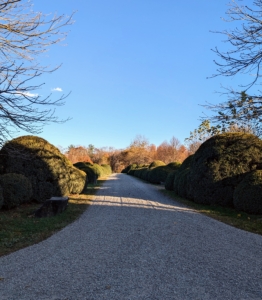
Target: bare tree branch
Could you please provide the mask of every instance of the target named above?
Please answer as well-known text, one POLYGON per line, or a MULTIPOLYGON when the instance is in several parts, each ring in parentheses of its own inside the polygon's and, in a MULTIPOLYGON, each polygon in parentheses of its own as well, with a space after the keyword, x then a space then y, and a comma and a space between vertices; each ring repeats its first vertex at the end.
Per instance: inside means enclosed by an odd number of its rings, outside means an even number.
POLYGON ((221 75, 228 77, 236 75, 240 73, 251 75, 253 78, 250 83, 239 85, 243 91, 237 91, 231 88, 226 88, 225 93, 228 97, 228 101, 214 105, 209 103, 202 106, 209 109, 217 114, 209 118, 212 122, 217 124, 222 131, 227 131, 233 128, 246 132, 252 132, 258 136, 262 136, 261 121, 262 123, 262 96, 259 90, 254 94, 247 95, 246 92, 253 86, 259 82, 261 76, 260 72, 262 60, 262 0, 254 0, 252 6, 240 5, 240 0, 231 0, 227 13, 228 17, 227 22, 235 22, 241 26, 233 29, 220 32, 216 32, 226 36, 226 43, 230 43, 230 49, 226 52, 219 51, 217 47, 213 50, 218 56, 220 60, 214 62, 218 66, 217 71, 212 77, 221 75))
POLYGON ((44 84, 34 84, 34 79, 38 78, 44 73, 52 73, 60 67, 58 66, 50 68, 39 63, 39 57, 53 45, 59 43, 65 39, 68 33, 62 30, 63 27, 73 24, 72 16, 58 15, 45 15, 40 12, 33 12, 33 5, 31 1, 11 0, 1 1, 0 2, 0 127, 1 133, 0 140, 0 144, 2 144, 20 129, 35 134, 41 132, 43 126, 51 122, 64 122, 67 120, 59 120, 55 115, 55 107, 63 105, 65 98, 69 95, 63 95, 54 101, 51 97, 51 93, 48 97, 42 97, 36 92, 44 84))
POLYGON ((226 76, 233 76, 239 73, 250 74, 255 78, 245 86, 247 89, 256 83, 260 76, 260 71, 262 59, 262 53, 261 49, 262 41, 262 0, 253 1, 254 7, 258 7, 258 11, 248 6, 240 5, 234 0, 232 0, 229 8, 227 12, 229 18, 225 21, 232 22, 241 22, 241 27, 230 30, 219 31, 215 31, 215 33, 219 33, 226 36, 226 43, 229 43, 232 47, 232 49, 225 52, 219 51, 217 47, 213 50, 221 60, 221 62, 216 60, 213 62, 218 66, 217 73, 212 75, 212 77, 221 75, 226 76))

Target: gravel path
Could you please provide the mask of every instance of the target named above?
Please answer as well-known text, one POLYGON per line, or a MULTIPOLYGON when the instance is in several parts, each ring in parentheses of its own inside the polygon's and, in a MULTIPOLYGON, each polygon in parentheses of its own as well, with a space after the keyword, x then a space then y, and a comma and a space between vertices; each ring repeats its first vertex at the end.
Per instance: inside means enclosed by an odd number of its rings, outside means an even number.
POLYGON ((262 236, 249 233, 236 229, 197 213, 163 196, 156 187, 145 183, 124 174, 114 174, 106 182, 97 195, 93 205, 76 221, 48 239, 40 243, 0 258, 0 278, 0 300, 32 300, 119 299, 176 299, 180 300, 191 299, 224 299, 262 299, 262 236))

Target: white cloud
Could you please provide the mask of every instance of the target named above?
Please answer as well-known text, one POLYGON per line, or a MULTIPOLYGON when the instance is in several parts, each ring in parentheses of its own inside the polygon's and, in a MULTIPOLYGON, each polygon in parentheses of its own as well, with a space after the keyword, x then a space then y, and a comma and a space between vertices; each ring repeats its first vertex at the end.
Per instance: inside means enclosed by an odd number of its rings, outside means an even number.
POLYGON ((13 94, 19 94, 23 95, 27 97, 37 97, 40 95, 36 93, 36 94, 28 92, 18 92, 18 91, 13 94))
POLYGON ((63 91, 62 88, 58 87, 54 88, 53 87, 52 91, 62 92, 63 91))

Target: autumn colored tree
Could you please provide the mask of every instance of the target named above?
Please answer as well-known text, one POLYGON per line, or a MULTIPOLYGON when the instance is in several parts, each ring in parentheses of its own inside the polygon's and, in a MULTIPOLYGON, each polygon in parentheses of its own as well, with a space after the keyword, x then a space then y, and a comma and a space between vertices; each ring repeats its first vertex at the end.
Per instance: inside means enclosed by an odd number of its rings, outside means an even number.
POLYGON ((108 147, 102 147, 100 148, 95 148, 93 149, 93 153, 91 157, 92 157, 93 162, 101 165, 102 164, 109 164, 109 161, 110 151, 108 147))
POLYGON ((187 156, 187 150, 180 142, 177 138, 173 136, 170 140, 170 142, 165 141, 160 145, 157 148, 157 159, 162 161, 166 163, 175 162, 173 161, 182 162, 187 156))
POLYGON ((126 166, 125 162, 123 158, 123 154, 122 150, 110 149, 111 150, 109 154, 109 163, 111 167, 112 171, 112 172, 116 173, 120 173, 126 166))
POLYGON ((66 153, 67 158, 74 164, 74 163, 79 162, 88 162, 92 163, 92 161, 88 154, 88 152, 86 148, 82 146, 75 146, 71 145, 68 147, 68 151, 66 153))
POLYGON ((124 151, 123 152, 123 159, 125 160, 125 164, 127 165, 132 163, 141 164, 148 164, 154 160, 155 159, 156 151, 156 147, 153 145, 149 143, 148 138, 147 140, 144 136, 138 135, 137 135, 135 139, 131 142, 130 146, 124 151))

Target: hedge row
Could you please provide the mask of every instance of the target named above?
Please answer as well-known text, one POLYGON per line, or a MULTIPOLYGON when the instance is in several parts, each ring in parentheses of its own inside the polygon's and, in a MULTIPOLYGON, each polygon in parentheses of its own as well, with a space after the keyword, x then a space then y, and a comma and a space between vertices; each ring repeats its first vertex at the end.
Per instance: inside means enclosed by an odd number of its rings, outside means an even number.
POLYGON ((81 193, 84 188, 86 181, 86 174, 73 166, 69 160, 55 147, 42 138, 34 136, 22 136, 6 143, 0 151, 0 184, 0 207, 12 208, 22 203, 34 200, 38 202, 43 202, 47 199, 53 196, 62 196, 81 193))
POLYGON ((229 207, 234 207, 239 210, 255 214, 262 214, 262 141, 257 137, 251 134, 235 133, 225 133, 211 138, 202 144, 195 154, 186 159, 178 170, 170 176, 168 183, 165 188, 170 190, 172 185, 169 181, 173 181, 173 191, 180 196, 201 204, 218 205, 229 207))
POLYGON ((0 176, 0 209, 2 206, 8 209, 10 209, 19 205, 30 201, 33 194, 32 185, 29 179, 24 176, 20 174, 10 173, 8 173, 0 176))
POLYGON ((166 182, 166 180, 169 174, 173 171, 177 169, 178 169, 181 164, 177 162, 171 163, 167 165, 165 165, 165 163, 161 161, 154 161, 148 166, 142 166, 136 165, 134 164, 130 165, 123 170, 122 173, 127 173, 128 175, 132 175, 134 176, 150 182, 150 183, 159 184, 162 182, 166 182))
POLYGON ((112 171, 110 165, 103 164, 103 165, 94 164, 82 162, 78 162, 73 165, 80 170, 84 171, 87 176, 87 182, 90 183, 95 183, 97 179, 97 178, 109 175, 113 172, 112 171))

